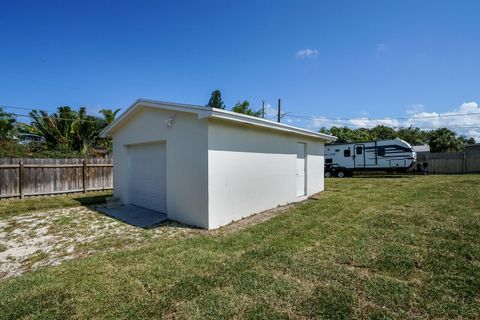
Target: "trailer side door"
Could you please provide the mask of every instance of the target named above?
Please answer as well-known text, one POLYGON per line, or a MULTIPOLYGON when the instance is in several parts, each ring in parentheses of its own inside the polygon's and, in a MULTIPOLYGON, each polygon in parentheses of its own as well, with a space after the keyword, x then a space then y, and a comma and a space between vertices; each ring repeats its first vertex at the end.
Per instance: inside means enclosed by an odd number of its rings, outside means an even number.
POLYGON ((357 168, 365 168, 366 163, 365 152, 365 145, 363 144, 355 144, 353 150, 354 148, 353 153, 354 167, 357 168))

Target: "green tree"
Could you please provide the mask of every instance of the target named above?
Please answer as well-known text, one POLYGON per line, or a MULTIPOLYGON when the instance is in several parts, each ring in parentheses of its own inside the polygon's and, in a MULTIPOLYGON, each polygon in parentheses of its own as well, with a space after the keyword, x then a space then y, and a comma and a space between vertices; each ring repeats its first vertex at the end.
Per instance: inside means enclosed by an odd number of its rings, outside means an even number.
POLYGON ((99 134, 102 128, 106 126, 106 121, 96 117, 87 114, 86 110, 83 106, 77 111, 73 110, 67 106, 63 106, 58 108, 56 113, 50 115, 45 111, 34 110, 29 114, 33 118, 31 125, 38 134, 44 137, 46 144, 48 150, 58 150, 66 152, 73 151, 83 154, 87 154, 90 147, 94 146, 100 139, 99 134))
POLYGON ((475 144, 476 142, 474 138, 473 137, 467 138, 469 137, 460 136, 459 138, 462 142, 464 145, 468 145, 475 144))
POLYGON ((252 111, 254 110, 250 109, 250 103, 246 100, 242 102, 237 102, 232 109, 233 112, 241 113, 247 115, 258 117, 262 114, 261 110, 257 111, 252 111))
POLYGON ((212 108, 225 109, 225 106, 222 100, 221 94, 220 90, 214 90, 211 94, 211 96, 207 106, 212 108))
POLYGON ((57 109, 57 113, 50 115, 46 111, 40 110, 34 110, 29 114, 33 118, 31 125, 39 135, 43 136, 45 140, 48 149, 53 150, 63 150, 68 151, 69 149, 70 134, 71 130, 71 125, 76 118, 76 112, 72 110, 67 106, 62 106, 57 109))
POLYGON ((428 143, 430 147, 431 152, 439 152, 458 151, 462 150, 464 146, 464 142, 456 136, 456 133, 449 129, 445 128, 438 128, 440 129, 433 130, 428 133, 428 143))
POLYGON ((363 142, 375 140, 372 136, 369 128, 359 128, 354 130, 353 129, 353 133, 352 142, 363 142))
POLYGON ((409 126, 411 127, 401 128, 397 130, 397 137, 411 144, 412 145, 422 145, 427 143, 428 141, 428 132, 420 129, 420 128, 409 126))
POLYGON ((319 130, 319 134, 320 133, 331 135, 331 131, 325 127, 321 127, 319 130))
POLYGON ((17 121, 16 124, 16 130, 18 133, 29 134, 38 134, 38 133, 34 127, 27 123, 17 121))
POLYGON ((370 138, 373 140, 386 140, 395 139, 397 136, 397 132, 393 128, 386 126, 382 125, 378 125, 371 129, 370 130, 370 138))
POLYGON ((322 133, 327 133, 333 135, 337 137, 337 142, 344 143, 348 143, 363 142, 373 140, 370 130, 366 128, 351 129, 345 126, 343 127, 338 127, 334 126, 329 129, 322 128, 320 131, 322 133))
POLYGON ((353 134, 353 130, 345 126, 343 127, 338 127, 334 126, 329 129, 322 128, 320 131, 321 133, 325 133, 333 135, 337 137, 337 142, 344 143, 350 142, 352 139, 353 134))
POLYGON ((344 143, 352 143, 379 140, 386 140, 399 138, 413 145, 429 144, 432 152, 458 151, 463 150, 465 145, 475 143, 475 139, 459 136, 453 131, 445 128, 429 131, 422 130, 416 127, 401 128, 397 130, 383 125, 379 125, 371 129, 364 128, 352 129, 345 127, 336 127, 334 126, 329 129, 322 127, 318 132, 333 135, 337 137, 337 142, 344 143))
POLYGON ((99 140, 99 134, 104 126, 104 121, 96 117, 89 115, 87 115, 85 107, 81 107, 78 112, 75 120, 72 122, 70 136, 71 134, 71 142, 70 146, 72 150, 80 152, 82 154, 87 154, 90 148, 94 146, 99 140))
MULTIPOLYGON (((105 127, 109 125, 115 120, 116 116, 120 110, 121 109, 114 109, 116 110, 108 109, 103 109, 99 111, 103 116, 103 127, 105 127)), ((98 144, 100 147, 106 149, 110 154, 112 151, 112 142, 111 138, 105 138, 100 140, 98 144)))
POLYGON ((0 109, 0 140, 7 140, 12 139, 15 131, 15 123, 16 121, 14 115, 11 114, 6 112, 1 108, 0 109))
POLYGON ((113 122, 116 116, 121 109, 114 109, 116 110, 108 109, 103 109, 98 112, 101 114, 102 114, 106 127, 107 126, 113 122))

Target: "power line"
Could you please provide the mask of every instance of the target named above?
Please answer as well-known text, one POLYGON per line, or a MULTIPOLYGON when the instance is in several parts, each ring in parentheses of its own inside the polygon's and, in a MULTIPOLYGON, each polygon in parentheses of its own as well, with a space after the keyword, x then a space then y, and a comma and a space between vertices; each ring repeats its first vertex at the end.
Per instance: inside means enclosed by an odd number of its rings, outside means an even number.
MULTIPOLYGON (((468 116, 475 115, 480 115, 480 112, 470 112, 472 113, 454 114, 431 116, 396 117, 374 118, 338 118, 315 116, 308 116, 291 114, 285 115, 288 117, 299 119, 311 120, 316 121, 320 124, 349 126, 371 128, 375 127, 375 126, 384 124, 390 127, 397 128, 405 127, 407 125, 415 125, 416 127, 421 127, 414 124, 418 121, 416 120, 427 119, 433 119, 468 116), (385 122, 392 121, 393 120, 406 120, 403 126, 400 124, 389 124, 385 122), (353 121, 366 121, 377 122, 375 123, 366 124, 357 123, 353 123, 353 121), (343 122, 348 121, 350 122, 343 122)), ((455 128, 480 128, 480 122, 478 125, 474 124, 469 125, 451 124, 444 123, 442 124, 425 125, 421 126, 422 129, 440 128, 444 127, 455 128)))
MULTIPOLYGON (((17 107, 4 105, 0 105, 0 108, 11 109, 15 109, 31 111, 36 110, 32 108, 21 107, 17 107)), ((45 110, 39 110, 42 111, 47 111, 45 110)))
MULTIPOLYGON (((376 123, 360 123, 344 122, 332 120, 319 119, 315 119, 318 123, 318 126, 324 125, 341 126, 352 126, 359 127, 372 128, 382 124, 389 127, 398 128, 413 125, 417 127, 421 127, 418 125, 415 125, 415 121, 411 121, 411 123, 399 124, 395 124, 381 123, 387 121, 387 119, 378 120, 362 119, 352 119, 350 120, 360 121, 364 120, 365 121, 376 121, 376 123)), ((443 123, 445 124, 431 125, 437 127, 462 127, 466 128, 473 127, 480 127, 480 123, 479 125, 471 124, 473 125, 467 125, 451 124, 443 123)), ((309 119, 301 118, 307 120, 312 120, 314 119, 309 119)), ((424 127, 428 127, 425 125, 421 126, 424 127)))
POLYGON ((288 114, 287 117, 300 118, 316 120, 322 121, 323 120, 336 120, 341 121, 362 120, 377 121, 400 120, 406 120, 429 119, 442 118, 453 117, 457 117, 473 115, 480 115, 480 112, 471 112, 473 113, 453 114, 445 115, 427 116, 423 116, 401 117, 395 117, 373 118, 364 117, 354 118, 337 118, 333 117, 315 116, 309 116, 292 114, 288 114))
MULTIPOLYGON (((97 123, 99 122, 95 120, 83 119, 62 118, 56 117, 52 118, 49 116, 36 116, 21 114, 13 113, 9 113, 12 115, 19 117, 25 117, 35 119, 52 119, 66 121, 75 121, 86 122, 97 123)), ((100 122, 101 121, 103 120, 99 118, 100 122)))
MULTIPOLYGON (((21 107, 2 105, 0 105, 0 108, 10 109, 14 109, 30 111, 38 111, 42 112, 42 111, 47 113, 50 111, 46 110, 43 110, 31 108, 21 107)), ((25 117, 34 119, 49 118, 52 116, 35 116, 22 114, 14 113, 10 113, 11 115, 19 117, 25 117)), ((96 123, 98 122, 94 120, 84 119, 79 119, 63 118, 55 117, 54 119, 58 120, 67 121, 76 121, 87 122, 96 123)))
MULTIPOLYGON (((446 125, 435 126, 430 127, 422 126, 424 127, 415 126, 418 128, 424 130, 430 130, 442 128, 450 128, 473 129, 480 129, 480 125, 450 125, 446 124, 446 125)), ((83 119, 59 118, 57 118, 56 116, 55 120, 70 121, 78 121, 82 122, 99 123, 95 120, 83 119)), ((22 114, 12 113, 10 114, 19 117, 25 117, 34 119, 45 118, 51 118, 48 116, 35 116, 22 114)), ((344 125, 346 126, 355 126, 370 129, 375 127, 376 125, 371 124, 363 125, 358 125, 350 123, 344 125)), ((388 126, 392 128, 397 129, 403 128, 402 126, 388 126)), ((330 122, 334 124, 338 124, 340 123, 334 122, 330 122)))
MULTIPOLYGON (((322 121, 325 120, 343 121, 362 120, 377 121, 400 120, 407 120, 428 119, 458 117, 474 115, 480 115, 480 112, 470 112, 472 113, 452 114, 441 114, 433 116, 423 116, 401 117, 395 117, 373 118, 364 117, 350 118, 333 117, 317 116, 313 115, 313 116, 300 115, 291 113, 283 114, 282 116, 297 118, 310 119, 322 121)), ((24 110, 32 111, 37 109, 32 108, 20 107, 4 105, 0 105, 1 108, 17 109, 24 110)), ((43 111, 48 112, 47 110, 38 110, 43 111)))
MULTIPOLYGON (((315 120, 322 123, 336 125, 352 126, 372 128, 380 124, 385 121, 394 120, 409 120, 413 122, 418 119, 429 119, 453 117, 476 115, 480 115, 480 112, 473 112, 471 113, 444 115, 417 117, 396 117, 374 118, 339 118, 315 116, 296 115, 291 113, 283 114, 282 116, 293 118, 311 120, 315 120), (347 121, 363 121, 376 121, 379 123, 373 124, 357 124, 350 122, 344 122, 347 121)), ((443 124, 434 127, 440 128, 443 127, 466 128, 480 128, 480 125, 465 125, 443 124)), ((47 118, 51 118, 48 116, 37 116, 15 113, 9 113, 12 115, 19 117, 25 117, 34 119, 47 118)), ((96 123, 96 120, 82 119, 61 118, 55 117, 56 120, 71 121, 78 121, 96 123)), ((37 109, 22 107, 0 105, 0 108, 4 108, 24 110, 32 111, 37 109)), ((397 128, 403 127, 396 125, 389 125, 390 127, 397 128)), ((45 110, 38 110, 40 111, 49 112, 45 110)), ((427 126, 423 127, 427 129, 427 126)))
MULTIPOLYGON (((480 125, 447 125, 449 124, 443 126, 444 127, 448 127, 465 128, 480 128, 480 125)), ((438 126, 441 127, 442 127, 442 126, 438 126)))

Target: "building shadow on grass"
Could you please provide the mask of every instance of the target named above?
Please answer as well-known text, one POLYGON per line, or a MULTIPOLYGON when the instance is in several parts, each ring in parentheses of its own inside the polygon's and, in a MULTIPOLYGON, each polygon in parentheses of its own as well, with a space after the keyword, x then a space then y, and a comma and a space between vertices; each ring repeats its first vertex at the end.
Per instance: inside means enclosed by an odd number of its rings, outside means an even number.
POLYGON ((78 202, 80 205, 85 206, 95 205, 99 204, 106 203, 106 198, 110 197, 113 195, 111 194, 104 194, 102 195, 93 195, 89 196, 75 197, 74 200, 78 202))

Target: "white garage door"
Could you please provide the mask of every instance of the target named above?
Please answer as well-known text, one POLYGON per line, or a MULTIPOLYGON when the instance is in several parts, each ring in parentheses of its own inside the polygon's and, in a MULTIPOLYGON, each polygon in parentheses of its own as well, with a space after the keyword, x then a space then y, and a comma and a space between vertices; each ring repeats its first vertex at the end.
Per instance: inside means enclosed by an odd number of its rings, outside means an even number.
POLYGON ((135 205, 157 211, 166 213, 166 150, 165 143, 150 143, 130 146, 128 147, 129 157, 129 203, 135 205))

